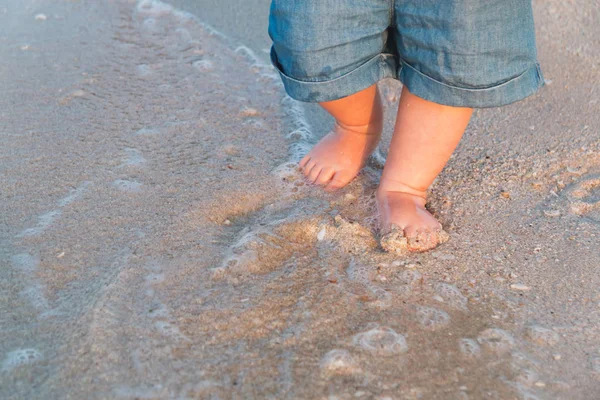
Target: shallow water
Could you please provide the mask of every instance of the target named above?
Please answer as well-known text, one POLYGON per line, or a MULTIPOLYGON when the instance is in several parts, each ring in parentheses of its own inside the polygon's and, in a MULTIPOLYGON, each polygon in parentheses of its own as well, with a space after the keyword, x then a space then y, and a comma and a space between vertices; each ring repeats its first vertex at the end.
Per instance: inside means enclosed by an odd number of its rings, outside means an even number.
MULTIPOLYGON (((0 229, 0 327, 0 398, 299 398, 590 399, 600 389, 600 326, 597 266, 600 260, 595 184, 600 167, 598 115, 586 107, 560 121, 572 131, 557 133, 552 104, 571 95, 551 88, 517 106, 478 112, 453 159, 432 190, 430 206, 450 232, 451 240, 433 252, 402 257, 382 253, 377 243, 373 196, 380 172, 376 162, 339 194, 329 196, 304 184, 294 164, 318 137, 303 107, 285 96, 275 72, 240 43, 235 43, 191 16, 158 1, 65 2, 31 1, 15 4, 0 1, 1 30, 3 67, 0 129, 3 223, 0 229)), ((400 85, 382 82, 388 119, 387 142, 400 85)), ((552 1, 535 9, 547 27, 553 23, 552 1)), ((588 90, 583 77, 570 79, 571 90, 588 90)), ((598 101, 598 92, 584 92, 578 102, 598 101)), ((598 58, 585 52, 582 63, 598 58)))

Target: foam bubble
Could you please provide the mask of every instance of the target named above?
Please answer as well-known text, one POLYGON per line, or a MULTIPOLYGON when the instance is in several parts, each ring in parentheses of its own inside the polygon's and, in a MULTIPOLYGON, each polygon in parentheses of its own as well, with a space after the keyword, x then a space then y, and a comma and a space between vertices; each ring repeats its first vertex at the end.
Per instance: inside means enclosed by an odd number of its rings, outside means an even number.
POLYGON ((525 335, 526 339, 533 343, 543 346, 554 346, 560 341, 560 337, 558 333, 550 329, 535 325, 527 326, 525 335))
POLYGON ((173 7, 167 4, 160 1, 152 0, 140 0, 137 5, 136 10, 139 15, 146 16, 159 17, 171 14, 173 11, 173 7))
POLYGON ((127 157, 125 161, 121 166, 134 166, 142 164, 146 161, 139 150, 134 148, 127 148, 125 149, 126 157, 127 157))
POLYGON ((361 371, 356 361, 347 350, 338 349, 334 349, 325 354, 320 363, 320 366, 322 370, 322 374, 327 376, 340 375, 353 375, 361 371))
POLYGON ((447 326, 450 322, 450 316, 446 312, 430 307, 418 306, 416 314, 416 318, 420 325, 426 328, 434 330, 447 326))
POLYGON ((505 354, 511 351, 515 344, 514 338, 507 332, 501 329, 495 328, 490 328, 483 331, 478 335, 477 340, 483 349, 489 352, 499 355, 505 354))
POLYGON ((178 327, 168 322, 164 321, 156 321, 154 324, 158 331, 165 336, 171 337, 180 340, 190 341, 187 337, 181 333, 178 327))
POLYGON ((464 311, 468 310, 467 305, 468 301, 466 297, 460 292, 460 290, 453 285, 445 283, 436 283, 434 287, 435 292, 443 298, 445 304, 447 304, 451 307, 464 311))
POLYGON ((146 77, 152 74, 153 72, 151 68, 146 64, 141 64, 136 67, 136 71, 138 75, 142 77, 146 77))
POLYGON ((214 65, 211 61, 206 59, 201 59, 203 60, 197 60, 192 63, 193 67, 197 69, 202 72, 206 72, 211 71, 214 69, 214 65))
POLYGON ((36 227, 26 229, 16 236, 19 237, 34 236, 42 233, 47 227, 51 225, 58 216, 60 216, 61 212, 60 210, 53 210, 49 212, 42 215, 38 217, 38 223, 36 227))
POLYGON ((388 327, 377 327, 365 332, 360 333, 354 336, 353 343, 364 350, 382 356, 389 356, 403 353, 408 351, 408 346, 404 336, 395 332, 394 330, 388 327))
POLYGON ((535 383, 539 382, 539 374, 532 370, 528 369, 522 369, 516 379, 516 381, 528 387, 535 387, 535 383))
POLYGON ((460 338, 459 341, 459 349, 463 355, 469 358, 476 358, 480 356, 481 352, 480 346, 476 340, 467 338, 460 338))
POLYGON ((147 127, 146 128, 142 128, 138 130, 135 134, 138 135, 155 135, 160 133, 160 132, 157 128, 153 128, 147 127))
POLYGON ((402 283, 406 284, 411 285, 417 282, 422 278, 422 274, 418 271, 408 269, 410 270, 405 270, 401 271, 398 275, 398 277, 402 283))
POLYGON ((19 349, 11 352, 7 354, 2 364, 2 371, 9 371, 19 366, 31 364, 43 358, 43 354, 34 348, 27 348, 25 349, 19 349))
POLYGON ((600 356, 593 356, 589 358, 589 362, 592 370, 595 374, 599 374, 600 376, 600 356))
POLYGON ((142 190, 143 184, 133 181, 120 179, 116 179, 118 180, 113 181, 113 186, 122 191, 131 192, 138 192, 142 190))

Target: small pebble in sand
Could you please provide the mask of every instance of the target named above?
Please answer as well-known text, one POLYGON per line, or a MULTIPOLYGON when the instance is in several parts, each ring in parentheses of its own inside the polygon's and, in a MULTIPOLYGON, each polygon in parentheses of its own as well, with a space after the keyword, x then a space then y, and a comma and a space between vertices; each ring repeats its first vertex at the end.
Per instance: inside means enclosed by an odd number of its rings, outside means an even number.
POLYGON ((76 90, 73 92, 71 94, 72 97, 84 97, 87 93, 83 90, 79 90, 81 89, 77 90, 76 90))
POLYGON ((347 201, 351 201, 356 200, 356 196, 352 195, 354 194, 348 193, 344 195, 344 199, 347 201))
POLYGON ((402 261, 395 260, 397 261, 393 261, 391 264, 392 267, 399 267, 404 264, 403 263, 402 261))
POLYGON ((240 114, 245 117, 249 117, 256 116, 259 114, 258 110, 248 107, 246 107, 241 110, 240 114))
POLYGON ((502 198, 510 199, 510 197, 511 197, 509 192, 503 191, 501 193, 500 191, 500 196, 504 197, 502 198))
POLYGON ((406 263, 405 268, 409 269, 413 269, 417 267, 417 264, 411 263, 408 264, 407 265, 406 263))
POLYGON ((226 219, 223 223, 223 224, 228 226, 232 224, 232 222, 228 219, 226 219))
POLYGON ((317 237, 318 241, 320 241, 324 240, 326 233, 326 228, 324 227, 318 232, 317 237))
POLYGON ((561 214, 559 210, 544 210, 543 212, 545 216, 550 217, 559 217, 561 214))
POLYGON ((524 284, 520 283, 515 283, 517 284, 511 284, 510 287, 511 289, 519 291, 527 291, 531 289, 530 287, 524 284))
POLYGON ((559 354, 554 354, 553 357, 553 359, 557 361, 560 360, 561 360, 562 356, 559 354))
POLYGON ((42 13, 35 15, 35 20, 45 21, 47 18, 48 17, 44 14, 40 14, 42 13))

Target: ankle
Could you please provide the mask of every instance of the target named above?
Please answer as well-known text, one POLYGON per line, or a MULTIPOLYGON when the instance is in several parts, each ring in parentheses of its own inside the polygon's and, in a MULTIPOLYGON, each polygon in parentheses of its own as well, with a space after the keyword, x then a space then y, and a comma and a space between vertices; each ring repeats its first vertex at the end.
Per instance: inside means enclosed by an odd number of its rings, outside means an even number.
POLYGON ((425 201, 427 200, 427 188, 416 188, 396 180, 382 179, 376 193, 378 197, 391 193, 401 193, 417 197, 425 201))
POLYGON ((383 123, 378 121, 373 122, 363 125, 348 125, 336 120, 334 129, 336 130, 340 129, 346 131, 363 135, 381 135, 383 128, 383 123))

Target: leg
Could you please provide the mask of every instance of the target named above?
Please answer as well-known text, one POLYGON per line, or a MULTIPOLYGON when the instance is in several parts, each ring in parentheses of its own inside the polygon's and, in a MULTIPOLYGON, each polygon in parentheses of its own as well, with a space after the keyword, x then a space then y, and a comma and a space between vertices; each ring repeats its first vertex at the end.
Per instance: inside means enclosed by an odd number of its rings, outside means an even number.
POLYGON ((342 99, 320 103, 320 105, 334 117, 336 121, 333 130, 322 139, 300 162, 300 166, 309 181, 316 184, 325 186, 325 190, 334 190, 342 187, 349 183, 364 166, 369 156, 375 149, 379 141, 383 124, 383 115, 381 101, 376 85, 372 85, 366 89, 342 99))
POLYGON ((389 232, 393 225, 402 230, 410 250, 423 251, 434 247, 444 239, 440 238, 441 224, 425 209, 427 189, 446 164, 452 153, 460 140, 472 113, 472 108, 466 108, 445 106, 422 99, 412 94, 404 86, 399 105, 395 129, 386 163, 377 194, 377 200, 381 223, 382 232, 389 232))

